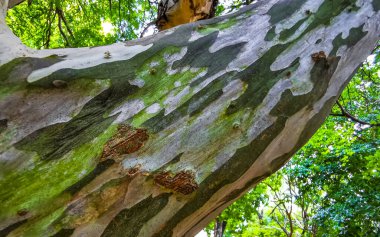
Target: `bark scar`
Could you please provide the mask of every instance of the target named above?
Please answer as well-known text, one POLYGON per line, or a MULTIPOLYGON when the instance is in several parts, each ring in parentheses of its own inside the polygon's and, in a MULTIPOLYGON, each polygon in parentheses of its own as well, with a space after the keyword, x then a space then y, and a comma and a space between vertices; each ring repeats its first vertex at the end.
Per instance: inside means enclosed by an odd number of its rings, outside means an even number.
POLYGON ((190 194, 196 190, 197 188, 198 190, 198 185, 195 180, 194 173, 190 171, 186 170, 188 171, 180 171, 179 173, 175 174, 172 173, 167 171, 158 173, 158 174, 154 176, 154 180, 156 184, 183 194, 186 195, 190 194))
POLYGON ((320 51, 320 52, 313 53, 311 56, 313 61, 316 62, 317 62, 323 59, 326 59, 326 55, 324 51, 320 51))
POLYGON ((108 158, 114 159, 118 159, 121 155, 130 154, 135 152, 139 150, 145 143, 148 140, 149 136, 146 129, 138 128, 136 129, 130 126, 124 125, 119 125, 117 133, 104 145, 102 156, 101 155, 101 160, 110 159, 108 158))

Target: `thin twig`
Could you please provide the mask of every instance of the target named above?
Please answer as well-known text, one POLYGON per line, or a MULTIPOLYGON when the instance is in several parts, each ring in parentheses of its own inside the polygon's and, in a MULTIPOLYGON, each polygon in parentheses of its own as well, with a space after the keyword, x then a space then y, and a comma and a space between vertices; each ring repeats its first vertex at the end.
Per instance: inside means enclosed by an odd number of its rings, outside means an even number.
POLYGON ((59 16, 63 21, 65 25, 67 30, 72 38, 75 40, 75 38, 73 32, 72 33, 70 26, 69 28, 68 22, 67 22, 65 17, 64 14, 63 10, 59 8, 57 8, 57 13, 59 16))
POLYGON ((344 109, 344 108, 340 103, 338 100, 336 103, 340 109, 341 111, 341 113, 339 114, 333 113, 329 114, 332 116, 336 116, 345 117, 351 119, 353 121, 363 125, 367 125, 371 127, 380 126, 380 123, 374 123, 376 124, 366 122, 357 118, 356 118, 344 109))
POLYGON ((59 30, 66 43, 67 46, 71 46, 70 42, 69 41, 62 28, 61 17, 58 17, 58 24, 59 30))
POLYGON ((50 44, 51 32, 51 27, 56 15, 56 12, 53 11, 53 9, 51 5, 49 11, 48 16, 47 22, 48 20, 48 22, 46 30, 45 29, 46 40, 43 45, 43 47, 48 48, 49 48, 50 44), (53 16, 52 18, 51 16, 53 12, 54 12, 53 16))
POLYGON ((155 24, 155 21, 148 23, 143 30, 140 35, 140 38, 142 38, 146 32, 149 27, 155 24))

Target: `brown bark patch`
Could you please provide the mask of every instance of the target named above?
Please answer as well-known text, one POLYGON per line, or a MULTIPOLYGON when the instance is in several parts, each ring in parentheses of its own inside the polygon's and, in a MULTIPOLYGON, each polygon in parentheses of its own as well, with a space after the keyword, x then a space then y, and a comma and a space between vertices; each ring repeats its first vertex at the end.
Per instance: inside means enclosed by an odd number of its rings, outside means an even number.
POLYGON ((104 184, 100 189, 80 199, 74 201, 69 205, 64 214, 64 216, 61 222, 64 228, 75 228, 79 226, 93 221, 113 207, 117 203, 122 200, 128 188, 130 180, 129 178, 122 178, 117 180, 112 180, 108 183, 104 184))
POLYGON ((313 53, 311 56, 313 61, 316 62, 320 61, 322 59, 326 59, 326 55, 324 51, 320 51, 320 52, 313 53))
POLYGON ((141 165, 138 165, 132 168, 128 169, 127 174, 129 176, 135 176, 136 174, 141 173, 141 165))
POLYGON ((145 143, 148 140, 149 136, 146 129, 137 128, 137 129, 131 127, 126 125, 120 125, 116 134, 105 144, 101 158, 102 161, 110 157, 113 159, 116 159, 122 155, 129 154, 133 153, 139 150, 145 143))
POLYGON ((161 172, 154 176, 154 181, 159 185, 164 187, 186 195, 190 194, 196 190, 197 188, 198 190, 198 185, 195 181, 195 178, 193 172, 189 171, 180 171, 180 172, 176 174, 170 173, 172 172, 164 171, 166 172, 161 172))

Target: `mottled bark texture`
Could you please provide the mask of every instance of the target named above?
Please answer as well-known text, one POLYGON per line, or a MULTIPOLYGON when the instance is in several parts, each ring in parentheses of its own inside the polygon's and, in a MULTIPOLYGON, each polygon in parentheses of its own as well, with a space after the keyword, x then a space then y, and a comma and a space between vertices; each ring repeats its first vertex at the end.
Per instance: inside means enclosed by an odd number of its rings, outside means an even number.
POLYGON ((0 236, 192 236, 234 200, 280 167, 305 143, 321 124, 329 112, 332 105, 356 69, 371 51, 379 38, 380 0, 271 0, 246 7, 234 14, 180 26, 147 38, 103 47, 36 51, 26 48, 9 30, 0 17, 0 236))

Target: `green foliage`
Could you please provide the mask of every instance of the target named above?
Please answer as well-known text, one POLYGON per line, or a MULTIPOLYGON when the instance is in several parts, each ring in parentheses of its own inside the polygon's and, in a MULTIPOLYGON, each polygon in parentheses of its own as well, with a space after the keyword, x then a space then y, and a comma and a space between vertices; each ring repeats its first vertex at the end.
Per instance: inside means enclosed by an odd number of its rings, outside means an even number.
MULTIPOLYGON (((248 227, 246 222, 247 218, 252 219, 258 211, 260 204, 264 203, 268 200, 268 196, 266 192, 267 188, 266 185, 260 184, 257 186, 235 202, 223 211, 223 212, 218 218, 219 220, 227 222, 225 236, 234 236, 237 234, 242 234, 248 227)), ((212 222, 206 227, 206 231, 210 234, 214 227, 214 222, 212 222)))
POLYGON ((135 39, 149 21, 153 21, 156 15, 156 6, 154 6, 147 0, 127 0, 129 1, 115 0, 111 1, 105 0, 92 1, 76 0, 67 0, 59 1, 51 0, 47 1, 41 0, 34 0, 29 6, 27 1, 8 11, 7 22, 12 30, 24 43, 30 47, 40 49, 48 48, 71 47, 96 46, 113 43, 119 41, 135 39))
MULTIPOLYGON (((368 140, 368 142, 353 137, 355 133, 362 133, 354 129, 355 124, 347 122, 342 123, 339 129, 335 118, 329 118, 316 135, 301 152, 297 154, 288 166, 285 168, 287 175, 295 178, 297 186, 303 196, 308 195, 313 202, 318 202, 318 206, 316 210, 316 214, 312 217, 319 227, 318 236, 325 236, 337 235, 372 236, 379 232, 380 214, 378 208, 380 205, 380 181, 378 172, 374 166, 378 166, 375 160, 378 160, 380 141, 379 139, 368 140), (323 196, 318 196, 319 192, 323 196)), ((373 133, 377 133, 374 128, 373 133)))
MULTIPOLYGON (((99 0, 95 1, 75 0, 34 0, 29 5, 27 0, 7 12, 7 23, 15 34, 29 47, 39 49, 70 47, 82 47, 106 45, 120 41, 124 41, 138 38, 155 20, 157 12, 157 5, 158 1, 148 0, 99 0)), ((223 1, 217 6, 216 15, 220 15, 237 10, 241 7, 252 2, 251 0, 243 1, 235 0, 231 2, 223 1)), ((151 31, 156 29, 150 26, 151 31)))

